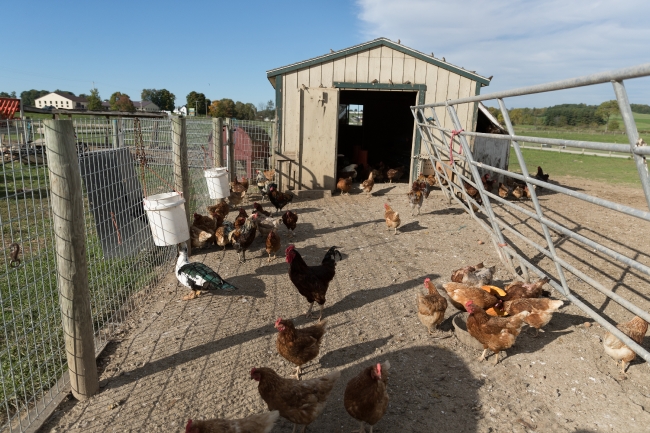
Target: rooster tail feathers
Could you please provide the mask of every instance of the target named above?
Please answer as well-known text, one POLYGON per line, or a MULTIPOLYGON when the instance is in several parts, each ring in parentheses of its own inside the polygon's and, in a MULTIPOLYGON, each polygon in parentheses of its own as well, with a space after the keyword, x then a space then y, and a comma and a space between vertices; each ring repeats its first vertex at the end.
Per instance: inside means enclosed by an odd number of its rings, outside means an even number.
POLYGON ((335 246, 332 246, 326 253, 325 258, 324 256, 323 262, 329 261, 331 260, 335 262, 337 254, 338 254, 339 260, 342 260, 342 256, 340 252, 337 248, 339 248, 335 246))

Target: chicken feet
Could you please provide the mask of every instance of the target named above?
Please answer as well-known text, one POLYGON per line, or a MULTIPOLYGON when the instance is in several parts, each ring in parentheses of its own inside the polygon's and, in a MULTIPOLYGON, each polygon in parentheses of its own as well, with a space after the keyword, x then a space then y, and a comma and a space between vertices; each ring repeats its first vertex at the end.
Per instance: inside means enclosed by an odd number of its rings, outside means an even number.
MULTIPOLYGON (((486 360, 486 355, 488 351, 488 349, 484 349, 484 350, 477 360, 482 361, 486 360)), ((494 360, 494 365, 498 365, 497 364, 499 360, 499 354, 498 352, 494 354, 495 362, 494 360)))
MULTIPOLYGON (((313 304, 314 304, 312 301, 309 308, 305 314, 306 318, 310 318, 312 317, 311 313, 313 308, 313 304)), ((322 320, 323 310, 323 305, 320 305, 319 303, 320 311, 320 312, 318 320, 319 322, 322 320)))
POLYGON ((301 380, 300 375, 301 377, 302 371, 301 366, 297 366, 296 369, 295 373, 292 375, 291 376, 291 377, 295 377, 297 380, 301 380))
MULTIPOLYGON (((267 262, 270 263, 271 261, 271 256, 269 252, 269 258, 268 256, 267 262)), ((274 254, 273 256, 273 260, 275 260, 276 259, 276 255, 274 254)))

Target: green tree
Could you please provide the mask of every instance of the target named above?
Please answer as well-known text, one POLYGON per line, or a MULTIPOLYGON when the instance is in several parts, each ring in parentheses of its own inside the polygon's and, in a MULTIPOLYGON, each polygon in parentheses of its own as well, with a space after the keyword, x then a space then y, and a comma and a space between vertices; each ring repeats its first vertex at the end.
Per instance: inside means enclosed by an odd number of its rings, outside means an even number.
POLYGON ((610 130, 614 131, 619 129, 619 122, 615 119, 611 119, 613 120, 609 121, 609 126, 610 130))
POLYGON ((169 111, 173 111, 175 107, 175 95, 166 89, 143 89, 140 99, 150 101, 157 105, 161 110, 169 111))
POLYGON ((35 100, 52 92, 45 90, 40 90, 33 89, 21 92, 20 97, 23 101, 23 105, 34 106, 35 104, 35 100))
POLYGON ((254 120, 256 115, 256 110, 255 106, 251 103, 243 103, 238 100, 235 104, 235 118, 241 120, 254 120))
POLYGON ((136 111, 135 107, 129 96, 120 92, 114 92, 111 96, 109 100, 110 110, 117 111, 131 112, 131 113, 136 111))
POLYGON ((61 90, 60 89, 56 89, 58 90, 53 91, 58 93, 67 94, 72 96, 76 96, 75 95, 73 92, 61 90))
POLYGON ((274 103, 271 99, 265 103, 263 102, 258 103, 257 112, 256 118, 263 120, 265 118, 269 118, 273 119, 275 116, 275 108, 274 103))
POLYGON ((212 117, 233 118, 235 117, 235 103, 232 99, 224 98, 220 100, 213 102, 210 107, 210 114, 212 117))
POLYGON ((616 100, 612 100, 601 103, 596 110, 595 115, 603 119, 605 123, 605 131, 607 131, 609 126, 611 116, 620 113, 617 101, 616 100))
POLYGON ((86 108, 90 111, 101 111, 102 109, 102 102, 98 89, 94 88, 90 90, 90 94, 87 98, 88 103, 86 108))
POLYGON ((9 98, 16 98, 16 93, 17 92, 13 91, 10 93, 4 92, 0 92, 0 97, 9 98))
POLYGON ((204 94, 193 91, 186 96, 187 103, 188 113, 190 108, 196 108, 196 115, 206 115, 206 107, 211 104, 210 100, 206 98, 204 94))

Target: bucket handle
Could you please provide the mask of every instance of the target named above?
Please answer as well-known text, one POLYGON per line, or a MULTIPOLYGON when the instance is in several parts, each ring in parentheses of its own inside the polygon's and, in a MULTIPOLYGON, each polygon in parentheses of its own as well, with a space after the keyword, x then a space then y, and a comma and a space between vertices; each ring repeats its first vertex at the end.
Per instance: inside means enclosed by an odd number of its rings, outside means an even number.
POLYGON ((154 210, 148 206, 146 206, 150 203, 145 199, 147 198, 143 199, 143 203, 145 210, 153 210, 157 211, 162 210, 166 210, 170 208, 178 206, 179 204, 183 204, 185 203, 185 199, 181 197, 181 201, 179 202, 164 204, 156 205, 154 210))

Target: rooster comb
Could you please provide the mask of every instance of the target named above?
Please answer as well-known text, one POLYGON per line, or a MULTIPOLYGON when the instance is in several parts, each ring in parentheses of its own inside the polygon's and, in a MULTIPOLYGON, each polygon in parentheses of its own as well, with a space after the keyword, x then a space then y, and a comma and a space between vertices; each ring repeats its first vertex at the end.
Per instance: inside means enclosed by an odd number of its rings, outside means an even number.
POLYGON ((282 320, 282 318, 280 317, 276 320, 275 325, 276 327, 282 320))

